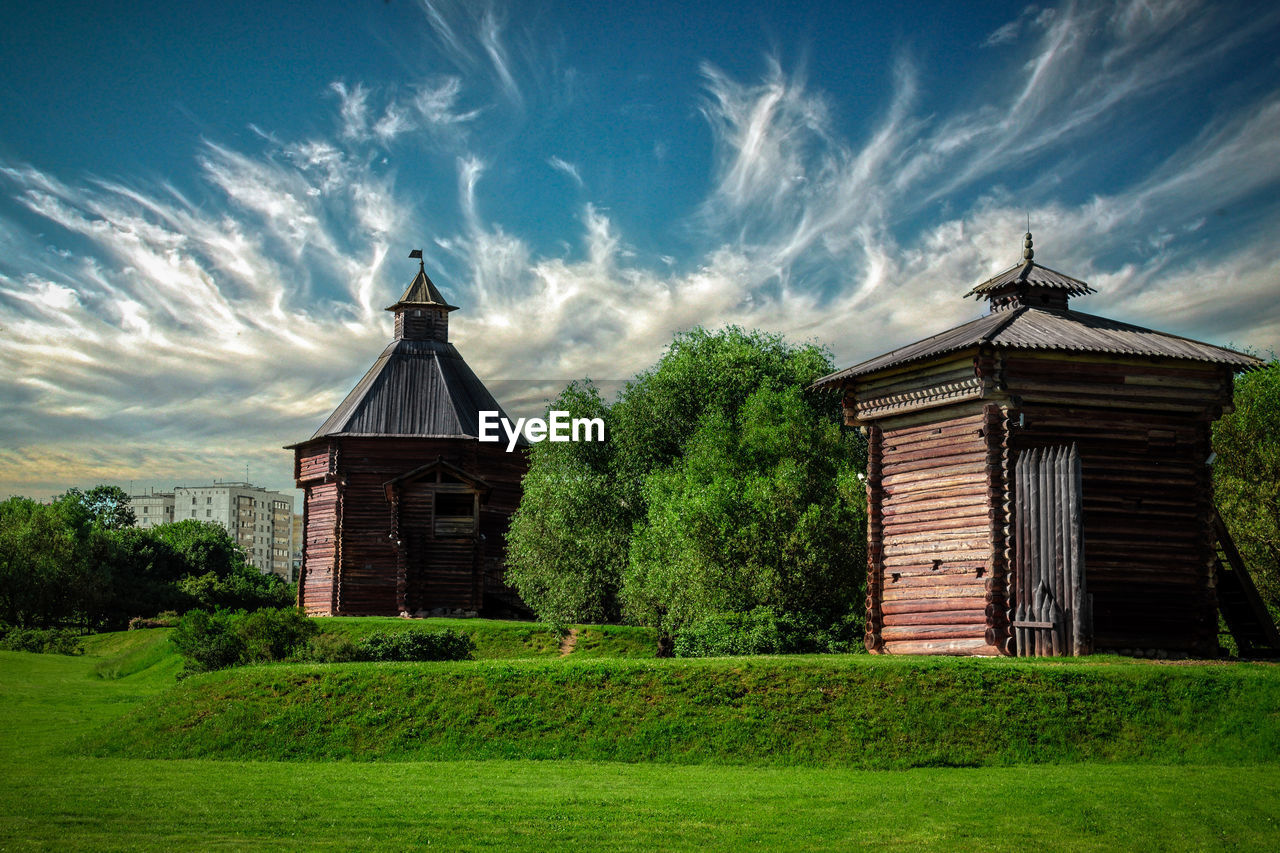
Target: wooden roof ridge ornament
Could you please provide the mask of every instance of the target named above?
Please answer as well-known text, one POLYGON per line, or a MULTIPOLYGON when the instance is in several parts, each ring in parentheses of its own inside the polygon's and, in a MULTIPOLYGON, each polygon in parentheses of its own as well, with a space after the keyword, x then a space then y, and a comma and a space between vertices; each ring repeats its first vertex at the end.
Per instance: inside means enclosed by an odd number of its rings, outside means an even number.
POLYGON ((419 272, 396 303, 384 310, 398 312, 406 308, 430 306, 449 312, 457 310, 457 306, 449 305, 438 289, 425 272, 425 266, 422 249, 415 249, 410 252, 409 257, 420 261, 420 268, 419 272))
POLYGON ((992 313, 1019 307, 1036 307, 1048 309, 1066 309, 1070 297, 1091 294, 1097 292, 1085 282, 1035 263, 1032 233, 1028 230, 1024 237, 1024 249, 1022 258, 1017 264, 982 283, 975 286, 965 295, 988 300, 992 313))

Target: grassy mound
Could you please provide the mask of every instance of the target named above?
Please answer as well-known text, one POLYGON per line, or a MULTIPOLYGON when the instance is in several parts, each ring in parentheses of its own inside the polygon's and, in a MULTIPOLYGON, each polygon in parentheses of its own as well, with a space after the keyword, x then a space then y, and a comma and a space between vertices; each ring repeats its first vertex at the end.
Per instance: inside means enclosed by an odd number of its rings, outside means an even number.
POLYGON ((87 655, 95 660, 92 672, 96 677, 110 680, 137 677, 157 683, 171 681, 182 667, 182 659, 169 641, 172 630, 163 628, 99 634, 86 637, 84 643, 87 655))
POLYGON ((580 759, 597 761, 830 765, 863 768, 1000 765, 1086 761, 1237 764, 1275 761, 1280 755, 1280 668, 1261 665, 1164 665, 1109 659, 1070 663, 825 656, 681 661, 570 660, 441 664, 365 664, 254 667, 199 676, 143 704, 120 722, 85 742, 86 751, 99 756, 172 758, 417 760, 488 759, 580 759))
MULTIPOLYGON (((376 631, 396 631, 425 628, 432 630, 451 628, 468 634, 476 644, 476 660, 501 660, 538 657, 557 657, 561 655, 559 639, 549 627, 539 623, 476 619, 404 619, 392 617, 333 617, 314 620, 322 633, 346 634, 354 638, 376 631)), ((651 658, 656 656, 657 648, 656 634, 652 629, 626 626, 577 626, 577 642, 571 654, 576 658, 651 658)))

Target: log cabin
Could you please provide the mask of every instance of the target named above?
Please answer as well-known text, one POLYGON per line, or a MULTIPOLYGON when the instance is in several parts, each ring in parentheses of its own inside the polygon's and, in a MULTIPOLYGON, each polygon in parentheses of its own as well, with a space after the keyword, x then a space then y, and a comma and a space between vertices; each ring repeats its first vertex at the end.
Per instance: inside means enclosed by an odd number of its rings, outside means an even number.
POLYGON ((863 428, 868 440, 868 566, 865 646, 873 653, 989 655, 1073 655, 1098 651, 1177 656, 1218 654, 1218 562, 1211 480, 1211 423, 1231 406, 1234 374, 1261 363, 1247 354, 1072 310, 1068 301, 1095 292, 1087 283, 1036 264, 1030 232, 1020 262, 968 291, 990 306, 985 316, 822 378, 814 387, 842 390, 846 423, 863 428))
POLYGON ((504 580, 505 535, 510 517, 519 503, 528 443, 508 453, 506 442, 479 443, 478 412, 503 410, 449 340, 448 315, 454 310, 427 275, 420 250, 409 256, 420 260, 420 270, 397 302, 385 310, 394 313, 394 337, 374 364, 311 438, 293 445, 295 485, 303 491, 303 557, 299 583, 299 605, 312 615, 381 615, 476 614, 527 617, 528 610, 504 580))

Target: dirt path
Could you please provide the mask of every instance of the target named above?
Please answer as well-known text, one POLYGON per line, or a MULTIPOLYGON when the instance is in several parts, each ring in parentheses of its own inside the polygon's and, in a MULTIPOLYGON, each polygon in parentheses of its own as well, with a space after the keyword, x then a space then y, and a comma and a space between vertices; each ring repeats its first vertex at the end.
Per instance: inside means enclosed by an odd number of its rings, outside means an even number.
POLYGON ((576 647, 579 633, 577 628, 571 628, 565 637, 561 639, 559 647, 559 653, 561 657, 566 656, 572 653, 576 647))

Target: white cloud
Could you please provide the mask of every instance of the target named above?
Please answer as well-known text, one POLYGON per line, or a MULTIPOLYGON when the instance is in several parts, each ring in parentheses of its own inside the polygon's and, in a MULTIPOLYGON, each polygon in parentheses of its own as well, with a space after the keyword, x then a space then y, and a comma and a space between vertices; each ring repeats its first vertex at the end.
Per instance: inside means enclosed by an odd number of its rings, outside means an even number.
POLYGON ((548 163, 553 169, 570 177, 580 189, 585 185, 577 166, 557 156, 553 156, 548 159, 548 163))
MULTIPOLYGON (((456 177, 458 219, 452 229, 433 229, 445 295, 465 309, 452 316, 453 339, 485 380, 628 376, 652 363, 677 329, 735 323, 823 341, 845 365, 978 315, 981 306, 958 298, 972 284, 1016 260, 1027 207, 1033 216, 1038 261, 1086 278, 1101 291, 1079 308, 1214 341, 1272 350, 1280 339, 1275 283, 1280 279, 1280 211, 1273 200, 1280 149, 1280 96, 1273 95, 1204 117, 1204 131, 1164 161, 1078 203, 1057 202, 1047 184, 1013 184, 1010 165, 1078 163, 1081 140, 1106 142, 1115 115, 1206 66, 1244 38, 1192 3, 1130 4, 1109 15, 1102 6, 1072 4, 1022 14, 1018 37, 1000 45, 1011 64, 1003 86, 939 113, 921 111, 923 75, 905 55, 893 70, 893 89, 858 139, 842 136, 837 104, 773 60, 758 80, 744 80, 706 64, 702 110, 714 144, 710 190, 687 224, 696 250, 644 260, 601 199, 583 202, 571 248, 547 257, 527 234, 486 216, 486 174, 508 167, 480 134, 463 133, 481 112, 463 107, 463 76, 435 76, 396 92, 337 82, 336 132, 283 142, 263 132, 258 152, 207 142, 198 157, 209 200, 192 201, 172 187, 101 181, 65 182, 32 166, 4 164, 0 181, 46 232, 38 237, 5 220, 0 275, 0 462, 10 489, 33 483, 127 479, 131 470, 180 479, 235 475, 246 458, 285 487, 289 457, 274 447, 307 437, 379 352, 390 332, 381 310, 413 270, 387 263, 426 233, 417 191, 394 181, 395 145, 425 139, 456 177), (1217 216, 1253 200, 1251 226, 1237 235, 1215 227, 1217 216)), ((518 73, 498 19, 475 7, 422 3, 438 40, 463 64, 488 69, 505 98, 519 97, 518 73)), ((543 161, 583 186, 579 165, 552 155, 543 161)), ((515 402, 535 406, 546 388, 530 384, 515 402)))

